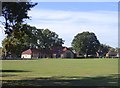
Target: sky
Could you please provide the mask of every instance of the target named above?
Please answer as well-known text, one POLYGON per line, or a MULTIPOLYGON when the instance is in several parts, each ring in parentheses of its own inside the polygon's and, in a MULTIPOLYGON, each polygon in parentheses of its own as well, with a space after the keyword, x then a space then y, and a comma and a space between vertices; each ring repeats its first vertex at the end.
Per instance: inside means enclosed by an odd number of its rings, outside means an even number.
MULTIPOLYGON (((94 32, 100 42, 100 43, 112 46, 113 47, 118 47, 118 3, 116 2, 38 2, 38 5, 34 7, 31 11, 29 11, 28 15, 31 16, 31 20, 27 20, 26 22, 32 26, 34 26, 41 29, 45 29, 47 28, 51 30, 52 31, 56 32, 59 36, 61 38, 66 41, 63 46, 71 47, 71 43, 74 38, 74 36, 78 34, 78 33, 82 33, 84 31, 94 32)), ((4 37, 4 33, 3 30, 0 30, 0 39, 1 41, 4 37)), ((0 45, 1 47, 1 42, 0 45)))

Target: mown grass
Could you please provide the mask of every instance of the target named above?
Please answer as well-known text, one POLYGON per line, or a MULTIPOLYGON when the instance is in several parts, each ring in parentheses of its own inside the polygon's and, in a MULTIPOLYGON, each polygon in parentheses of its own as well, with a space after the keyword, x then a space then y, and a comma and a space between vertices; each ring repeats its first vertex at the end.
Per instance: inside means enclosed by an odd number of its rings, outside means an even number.
POLYGON ((101 86, 105 85, 110 86, 117 85, 118 71, 118 59, 107 59, 103 58, 105 59, 48 59, 30 60, 2 60, 2 70, 1 68, 2 73, 2 77, 3 85, 30 85, 34 86, 51 85, 68 85, 66 86, 73 85, 84 85, 91 86, 89 85, 101 86))

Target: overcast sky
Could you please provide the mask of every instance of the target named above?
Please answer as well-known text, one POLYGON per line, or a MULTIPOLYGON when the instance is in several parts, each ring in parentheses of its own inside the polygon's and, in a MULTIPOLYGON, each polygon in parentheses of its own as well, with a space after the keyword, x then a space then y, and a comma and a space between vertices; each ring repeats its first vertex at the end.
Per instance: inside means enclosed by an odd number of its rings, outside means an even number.
MULTIPOLYGON (((100 43, 109 45, 113 47, 117 47, 118 45, 118 3, 116 2, 39 2, 37 6, 36 6, 29 12, 29 16, 31 16, 31 20, 28 20, 27 23, 38 28, 42 29, 42 28, 46 29, 47 28, 55 32, 60 36, 58 37, 64 38, 62 39, 66 41, 65 42, 64 46, 66 46, 70 47, 71 45, 71 43, 75 35, 84 31, 94 32, 100 42, 100 43)), ((0 30, 1 35, 0 38, 2 40, 4 35, 2 30, 0 30)), ((0 45, 1 47, 1 43, 0 45)))

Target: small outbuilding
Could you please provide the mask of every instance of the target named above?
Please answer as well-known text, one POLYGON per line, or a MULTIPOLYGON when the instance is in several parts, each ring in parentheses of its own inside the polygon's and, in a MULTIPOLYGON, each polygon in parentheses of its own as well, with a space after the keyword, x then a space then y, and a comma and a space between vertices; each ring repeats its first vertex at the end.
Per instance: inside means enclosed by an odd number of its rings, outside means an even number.
POLYGON ((61 58, 74 58, 74 54, 73 51, 68 48, 65 47, 65 49, 64 47, 61 53, 61 58))
POLYGON ((58 49, 54 49, 51 51, 52 53, 53 58, 74 58, 74 54, 73 51, 66 47, 62 47, 58 49))
POLYGON ((39 49, 29 49, 27 50, 22 52, 21 57, 21 58, 25 58, 29 59, 34 58, 41 58, 46 56, 46 54, 39 49))

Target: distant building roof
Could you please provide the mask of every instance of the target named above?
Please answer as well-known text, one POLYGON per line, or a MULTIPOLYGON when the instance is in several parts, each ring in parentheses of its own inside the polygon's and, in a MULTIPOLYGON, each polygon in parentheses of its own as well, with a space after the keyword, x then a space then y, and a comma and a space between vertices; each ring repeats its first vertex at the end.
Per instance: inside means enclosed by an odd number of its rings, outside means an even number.
MULTIPOLYGON (((41 49, 29 49, 27 50, 22 52, 22 54, 26 54, 30 55, 34 53, 38 53, 45 54, 49 51, 47 51, 44 49, 39 50, 41 49)), ((62 54, 68 50, 73 51, 66 47, 57 47, 59 48, 55 48, 51 49, 49 53, 54 54, 59 53, 60 54, 61 53, 62 54)))
POLYGON ((24 51, 23 50, 22 54, 26 54, 30 55, 34 53, 35 54, 40 53, 44 54, 45 52, 44 48, 43 50, 37 49, 29 49, 24 51))
POLYGON ((32 50, 30 49, 27 50, 21 53, 23 54, 27 54, 31 55, 32 54, 32 50))

